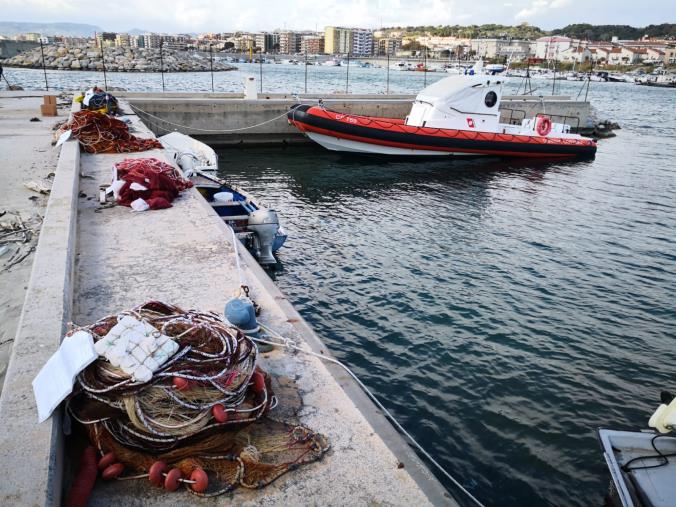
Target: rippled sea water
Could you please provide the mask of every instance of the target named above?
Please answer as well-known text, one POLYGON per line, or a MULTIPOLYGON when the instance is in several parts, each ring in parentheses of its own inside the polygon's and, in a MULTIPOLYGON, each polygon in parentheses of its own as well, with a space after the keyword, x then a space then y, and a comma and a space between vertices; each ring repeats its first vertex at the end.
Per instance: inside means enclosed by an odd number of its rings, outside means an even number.
MULTIPOLYGON (((313 146, 286 149, 226 150, 220 153, 221 175, 242 186, 279 211, 290 238, 280 254, 282 267, 272 276, 339 359, 348 363, 431 453, 486 505, 602 505, 609 478, 594 431, 600 426, 624 429, 644 428, 663 388, 675 388, 673 370, 676 359, 676 237, 676 90, 646 88, 627 84, 593 83, 589 96, 600 116, 621 124, 617 137, 601 141, 595 161, 549 163, 495 159, 403 161, 343 156, 313 146)), ((264 90, 303 91, 303 67, 265 66, 264 90)), ((384 69, 350 69, 351 91, 384 91, 384 69)), ((316 74, 309 91, 332 91, 344 86, 345 68, 311 68, 316 74)), ((210 75, 172 75, 172 89, 203 90, 210 86, 210 75)), ((156 88, 157 75, 118 74, 116 85, 135 89, 156 88)), ((391 72, 391 91, 414 91, 422 87, 424 76, 391 72)), ((219 76, 220 90, 237 91, 241 76, 251 68, 219 76)), ((561 93, 577 95, 580 83, 561 83, 561 93)), ((549 92, 551 81, 533 83, 549 92)), ((64 88, 74 73, 65 73, 64 88)), ((13 71, 25 76, 36 71, 13 71)))

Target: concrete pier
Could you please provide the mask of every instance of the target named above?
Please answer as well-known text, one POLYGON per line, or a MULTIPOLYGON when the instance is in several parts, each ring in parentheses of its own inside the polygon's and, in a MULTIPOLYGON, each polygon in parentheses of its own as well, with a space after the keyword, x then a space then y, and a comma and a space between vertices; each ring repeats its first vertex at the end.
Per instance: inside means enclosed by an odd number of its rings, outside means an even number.
MULTIPOLYGON (((64 440, 60 412, 39 426, 30 382, 57 347, 69 320, 82 325, 154 298, 181 306, 221 313, 225 302, 239 285, 230 231, 194 188, 184 192, 171 209, 138 213, 122 206, 97 211, 98 185, 109 182, 111 165, 127 157, 165 157, 161 149, 133 154, 81 155, 77 141, 68 141, 62 146, 52 194, 49 201, 21 321, 0 403, 0 460, 7 465, 0 487, 0 505, 60 506, 64 485, 64 440)), ((226 498, 204 499, 152 488, 147 480, 98 482, 89 505, 219 505, 231 501, 244 505, 374 505, 455 505, 453 499, 346 372, 311 356, 277 350, 264 355, 262 366, 278 378, 287 379, 299 398, 295 415, 301 423, 328 436, 333 449, 321 461, 291 472, 261 491, 237 490, 226 498)), ((331 354, 247 251, 240 247, 244 279, 263 308, 261 320, 295 341, 300 347, 325 355, 331 354)), ((130 116, 141 137, 153 136, 136 116, 130 116)))
MULTIPOLYGON (((290 144, 311 142, 294 127, 289 125, 285 113, 292 105, 300 102, 315 104, 321 99, 327 108, 346 113, 383 117, 404 118, 410 110, 414 95, 345 95, 341 94, 317 95, 261 94, 255 99, 245 99, 243 94, 207 93, 166 93, 162 94, 122 92, 116 95, 124 97, 139 110, 139 114, 154 133, 161 135, 176 130, 200 139, 212 145, 269 144, 281 143, 290 144)), ((525 118, 532 118, 538 114, 548 114, 554 121, 569 124, 573 128, 587 126, 591 121, 591 108, 588 102, 573 100, 565 96, 504 96, 500 105, 502 122, 520 122, 525 118)))

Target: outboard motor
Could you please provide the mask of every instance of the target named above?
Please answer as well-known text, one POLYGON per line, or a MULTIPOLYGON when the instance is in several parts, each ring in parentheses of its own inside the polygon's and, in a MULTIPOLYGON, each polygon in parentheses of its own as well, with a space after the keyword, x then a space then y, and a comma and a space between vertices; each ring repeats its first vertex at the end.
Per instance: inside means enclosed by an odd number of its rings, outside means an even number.
POLYGON ((259 209, 250 214, 248 221, 248 230, 255 233, 254 240, 254 247, 259 263, 264 264, 275 264, 276 261, 272 253, 273 244, 277 233, 279 229, 279 220, 276 211, 267 209, 259 209))

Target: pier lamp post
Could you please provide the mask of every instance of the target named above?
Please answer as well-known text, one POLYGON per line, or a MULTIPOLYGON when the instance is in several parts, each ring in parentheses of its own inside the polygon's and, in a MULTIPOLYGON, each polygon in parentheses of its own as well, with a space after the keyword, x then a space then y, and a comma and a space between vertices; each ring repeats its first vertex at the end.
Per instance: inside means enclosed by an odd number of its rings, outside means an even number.
POLYGON ((386 77, 386 94, 389 94, 389 88, 390 68, 390 55, 386 48, 386 57, 387 55, 386 64, 386 70, 387 68, 386 77))
POLYGON ((164 40, 160 40, 160 68, 162 84, 162 90, 164 93, 165 89, 164 75, 163 64, 163 46, 164 40))
POLYGON ((308 68, 307 70, 308 64, 308 58, 307 47, 306 45, 305 54, 305 61, 304 80, 304 93, 307 94, 307 82, 308 68))
POLYGON ((102 68, 104 79, 104 87, 107 91, 107 76, 106 72, 105 61, 103 43, 103 38, 101 38, 100 47, 101 52, 102 68))
POLYGON ((349 92, 349 76, 350 58, 350 54, 348 50, 347 55, 347 59, 346 78, 346 92, 344 93, 348 94, 349 92))
POLYGON ((424 83, 424 87, 426 87, 427 65, 427 47, 425 47, 423 51, 423 63, 424 83))
POLYGON ((214 91, 214 86, 213 65, 213 59, 212 44, 210 41, 209 45, 210 63, 211 83, 212 94, 214 91))
POLYGON ((40 46, 42 58, 42 64, 44 75, 45 81, 46 91, 49 91, 45 61, 44 50, 42 38, 40 38, 40 46))

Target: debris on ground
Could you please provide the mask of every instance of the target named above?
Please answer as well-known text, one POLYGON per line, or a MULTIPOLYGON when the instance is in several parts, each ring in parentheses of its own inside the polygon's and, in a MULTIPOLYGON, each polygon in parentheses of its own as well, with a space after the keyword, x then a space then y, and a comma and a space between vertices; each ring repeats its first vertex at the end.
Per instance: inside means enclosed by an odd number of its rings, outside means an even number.
POLYGON ((33 180, 32 181, 24 182, 24 186, 28 189, 35 192, 46 195, 50 193, 51 188, 43 182, 40 182, 33 180))
POLYGON ((2 249, 2 257, 4 261, 1 267, 2 272, 10 269, 14 266, 21 263, 35 251, 37 239, 42 222, 42 216, 36 215, 25 221, 19 212, 5 210, 0 213, 0 217, 4 218, 0 223, 0 249, 2 249))

